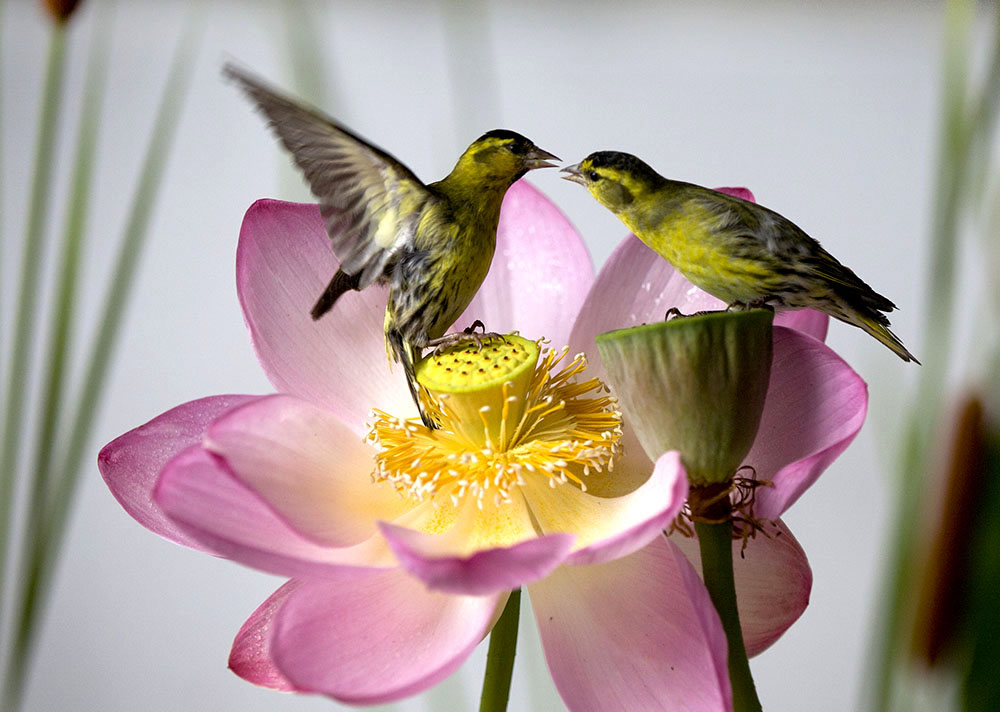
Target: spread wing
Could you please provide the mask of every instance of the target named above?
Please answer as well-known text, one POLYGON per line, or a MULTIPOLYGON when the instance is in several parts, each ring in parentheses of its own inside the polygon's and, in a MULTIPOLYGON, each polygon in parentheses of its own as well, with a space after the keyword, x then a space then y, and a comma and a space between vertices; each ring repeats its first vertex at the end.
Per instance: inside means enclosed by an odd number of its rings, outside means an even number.
POLYGON ((235 80, 268 119, 270 125, 303 172, 320 204, 334 252, 341 263, 341 270, 350 275, 360 274, 358 288, 362 290, 382 275, 391 259, 401 248, 412 244, 422 206, 433 198, 425 186, 408 168, 386 152, 367 142, 330 118, 280 94, 240 68, 230 64, 223 69, 225 76, 235 80))

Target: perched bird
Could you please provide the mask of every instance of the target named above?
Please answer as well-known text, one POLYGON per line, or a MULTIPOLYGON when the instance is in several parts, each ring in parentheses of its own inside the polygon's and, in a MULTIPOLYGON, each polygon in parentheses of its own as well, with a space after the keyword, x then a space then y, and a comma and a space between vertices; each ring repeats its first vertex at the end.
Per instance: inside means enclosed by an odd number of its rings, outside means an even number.
POLYGON ((812 308, 865 330, 906 361, 919 362, 888 328, 890 323, 884 313, 895 309, 895 305, 870 287, 791 221, 760 205, 693 184, 666 179, 637 157, 619 152, 603 151, 592 153, 581 162, 563 169, 563 178, 584 185, 597 200, 615 214, 639 238, 668 261, 696 286, 736 308, 767 305, 777 308, 812 308))
POLYGON ((508 188, 530 170, 552 166, 557 157, 537 147, 525 137, 506 129, 486 132, 466 149, 449 175, 437 182, 424 184, 405 165, 334 120, 275 91, 240 68, 229 63, 223 73, 238 84, 269 121, 271 127, 302 171, 319 203, 340 267, 310 312, 318 320, 349 290, 362 290, 374 283, 390 286, 384 324, 388 355, 402 364, 411 394, 427 427, 433 427, 420 404, 414 368, 424 349, 463 339, 463 334, 445 336, 446 331, 469 305, 489 271, 494 252, 501 203, 508 188))

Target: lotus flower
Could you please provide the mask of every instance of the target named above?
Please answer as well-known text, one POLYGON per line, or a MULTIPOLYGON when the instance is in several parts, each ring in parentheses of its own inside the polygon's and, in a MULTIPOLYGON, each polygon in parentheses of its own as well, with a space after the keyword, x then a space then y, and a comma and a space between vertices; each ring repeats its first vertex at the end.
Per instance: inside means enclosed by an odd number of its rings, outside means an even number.
MULTIPOLYGON (((706 591, 681 545, 661 534, 682 507, 688 484, 676 452, 650 462, 593 376, 600 364, 575 358, 566 366, 562 343, 597 357, 592 335, 609 327, 662 316, 664 298, 683 308, 709 299, 642 255, 638 241, 623 243, 596 280, 581 240, 561 213, 523 181, 510 189, 503 208, 493 269, 458 326, 480 319, 492 330, 548 340, 558 348, 541 356, 515 406, 473 423, 460 407, 447 408, 452 427, 424 433, 400 373, 390 374, 381 329, 386 293, 373 289, 347 295, 317 324, 309 319, 309 307, 336 266, 317 207, 259 200, 244 218, 237 256, 237 287, 253 346, 277 394, 213 396, 181 405, 107 444, 98 459, 107 486, 131 516, 162 537, 289 578, 245 623, 234 641, 229 666, 245 680, 275 689, 325 694, 348 703, 370 705, 422 692, 454 671, 489 632, 513 587, 527 587, 555 684, 571 710, 634 709, 710 710, 730 708, 725 638, 706 591)), ((759 513, 776 518, 850 441, 865 415, 864 384, 820 340, 826 319, 807 313, 783 318, 795 329, 775 329, 775 365, 760 433, 749 460, 776 485, 761 497, 759 513)), ((762 650, 802 613, 811 579, 803 552, 788 533, 752 542, 736 567, 748 649, 762 650)))
MULTIPOLYGON (((848 446, 860 430, 867 412, 867 385, 835 352, 824 345, 829 318, 813 310, 779 312, 775 317, 773 364, 760 427, 744 466, 758 481, 772 484, 755 490, 754 517, 774 523, 768 535, 754 537, 746 542, 734 541, 736 588, 747 654, 753 657, 772 645, 806 608, 813 579, 804 553, 780 517, 848 446)), ((571 350, 580 350, 592 356, 590 374, 604 380, 604 372, 597 355, 593 337, 606 331, 661 320, 671 306, 686 314, 724 308, 726 304, 697 288, 632 234, 621 242, 599 273, 578 315, 570 339, 571 350)), ((649 471, 651 463, 626 422, 621 455, 617 461, 615 473, 649 471)), ((668 538, 700 572, 701 563, 696 539, 676 534, 668 538)), ((592 492, 613 493, 632 486, 619 480, 604 487, 592 480, 588 483, 592 492)), ((746 188, 718 188, 722 191, 753 202, 755 196, 746 188)))

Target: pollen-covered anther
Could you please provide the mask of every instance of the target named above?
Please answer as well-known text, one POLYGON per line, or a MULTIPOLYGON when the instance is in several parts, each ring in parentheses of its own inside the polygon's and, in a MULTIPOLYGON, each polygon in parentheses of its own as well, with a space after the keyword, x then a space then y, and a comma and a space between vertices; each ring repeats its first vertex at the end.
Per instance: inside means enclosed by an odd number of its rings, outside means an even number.
POLYGON ((469 495, 481 509, 487 502, 499 506, 513 501, 512 492, 541 476, 552 488, 562 484, 586 489, 583 479, 592 471, 611 470, 621 436, 621 414, 603 383, 596 378, 578 380, 587 365, 582 353, 563 365, 568 350, 541 349, 539 344, 514 335, 490 341, 479 352, 474 345, 461 345, 443 350, 418 364, 417 376, 425 390, 425 410, 441 427, 429 430, 416 418, 402 420, 376 409, 368 439, 376 449, 375 480, 389 482, 401 495, 419 500, 434 499, 439 496, 456 506, 469 495), (456 353, 466 364, 465 373, 447 370, 456 353), (486 362, 503 367, 479 370, 478 366, 486 362))

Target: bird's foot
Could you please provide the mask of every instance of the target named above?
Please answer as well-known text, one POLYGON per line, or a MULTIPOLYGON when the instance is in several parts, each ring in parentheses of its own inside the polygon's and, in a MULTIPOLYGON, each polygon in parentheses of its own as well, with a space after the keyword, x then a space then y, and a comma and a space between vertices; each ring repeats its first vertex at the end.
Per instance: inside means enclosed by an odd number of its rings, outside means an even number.
POLYGON ((445 349, 469 341, 475 342, 478 350, 482 350, 483 344, 493 339, 500 339, 506 341, 505 335, 493 332, 486 332, 484 323, 477 319, 472 325, 460 332, 454 332, 429 341, 427 345, 434 349, 434 354, 438 355, 445 349), (483 329, 482 333, 476 333, 477 328, 483 329))
POLYGON ((474 335, 477 328, 481 329, 484 336, 486 333, 485 329, 485 325, 480 319, 476 319, 470 326, 464 329, 462 333, 466 335, 474 335))
POLYGON ((665 312, 664 321, 669 321, 674 319, 678 319, 701 316, 708 314, 714 313, 712 310, 704 310, 692 313, 693 314, 684 314, 677 307, 672 307, 665 312))

